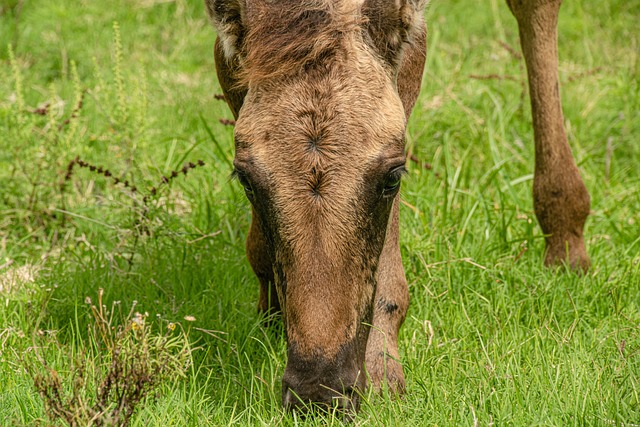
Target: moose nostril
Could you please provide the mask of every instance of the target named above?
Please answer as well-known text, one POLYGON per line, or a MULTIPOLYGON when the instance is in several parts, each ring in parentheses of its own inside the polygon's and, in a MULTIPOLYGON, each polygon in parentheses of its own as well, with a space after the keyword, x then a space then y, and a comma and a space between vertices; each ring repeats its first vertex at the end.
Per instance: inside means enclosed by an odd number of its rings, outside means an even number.
POLYGON ((360 397, 353 387, 346 388, 342 393, 320 385, 318 389, 308 395, 301 395, 288 386, 284 385, 282 401, 285 409, 292 411, 307 411, 315 407, 324 410, 331 410, 335 409, 341 412, 350 413, 355 413, 359 410, 360 402, 360 397))
POLYGON ((355 347, 351 346, 332 361, 320 357, 316 357, 312 359, 300 357, 292 346, 288 350, 289 359, 282 380, 282 402, 285 409, 301 412, 318 409, 322 411, 357 412, 360 405, 359 391, 364 389, 366 385, 366 380, 360 368, 362 364, 356 361, 355 347))
POLYGON ((300 398, 290 389, 287 386, 283 393, 283 406, 288 410, 293 410, 297 409, 304 404, 300 398))

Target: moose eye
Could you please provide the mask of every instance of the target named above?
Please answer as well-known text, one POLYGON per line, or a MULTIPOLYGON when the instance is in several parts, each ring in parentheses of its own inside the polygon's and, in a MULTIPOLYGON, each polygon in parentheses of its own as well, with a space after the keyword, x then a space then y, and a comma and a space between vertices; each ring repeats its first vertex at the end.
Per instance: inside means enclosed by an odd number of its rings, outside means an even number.
POLYGON ((247 196, 247 197, 251 197, 254 193, 253 188, 250 182, 245 173, 236 169, 233 173, 233 177, 237 178, 240 183, 242 186, 247 196))
POLYGON ((400 166, 393 169, 389 172, 385 178, 383 192, 383 197, 391 197, 395 195, 399 189, 401 182, 402 176, 407 173, 407 172, 404 166, 400 166))

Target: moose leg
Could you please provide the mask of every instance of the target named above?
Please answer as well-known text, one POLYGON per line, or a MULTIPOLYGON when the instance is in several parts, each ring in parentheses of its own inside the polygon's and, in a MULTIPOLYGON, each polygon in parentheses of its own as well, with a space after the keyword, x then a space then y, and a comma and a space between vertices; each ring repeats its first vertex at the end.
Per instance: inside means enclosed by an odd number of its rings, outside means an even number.
POLYGON ((571 152, 564 129, 558 77, 557 24, 561 0, 506 0, 518 23, 521 44, 527 67, 533 120, 535 147, 535 167, 533 191, 535 213, 546 240, 545 266, 568 263, 572 268, 586 270, 591 264, 584 245, 583 231, 585 222, 590 210, 590 198, 571 152))
POLYGON ((399 242, 399 213, 398 208, 399 198, 396 197, 391 215, 389 227, 380 259, 377 274, 377 286, 373 310, 373 321, 368 340, 366 352, 366 365, 368 374, 371 379, 373 387, 378 391, 386 380, 391 393, 400 393, 404 391, 405 384, 402 366, 399 361, 399 356, 397 339, 399 330, 405 318, 409 303, 409 294, 401 258, 399 242))
POLYGON ((258 304, 258 311, 266 315, 270 315, 280 312, 280 306, 275 285, 272 264, 266 240, 256 221, 256 215, 254 211, 253 217, 246 244, 246 253, 249 262, 260 283, 260 294, 258 304))
MULTIPOLYGON (((409 305, 409 293, 401 257, 399 242, 399 197, 396 197, 392 210, 384 246, 380 258, 377 274, 377 287, 373 305, 373 319, 366 350, 366 367, 373 386, 376 390, 380 390, 385 381, 391 393, 401 393, 406 389, 402 366, 399 361, 398 343, 397 342, 399 329, 404 321, 409 305)), ((406 117, 410 115, 420 90, 420 86, 426 57, 426 28, 422 22, 415 38, 404 53, 397 80, 399 94, 404 106, 406 117)))

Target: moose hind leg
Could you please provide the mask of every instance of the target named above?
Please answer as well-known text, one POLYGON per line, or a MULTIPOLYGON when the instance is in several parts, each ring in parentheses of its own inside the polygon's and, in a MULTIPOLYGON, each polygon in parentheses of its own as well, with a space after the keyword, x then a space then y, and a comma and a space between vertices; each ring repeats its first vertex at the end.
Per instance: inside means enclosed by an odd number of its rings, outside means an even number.
POLYGON ((255 213, 254 213, 246 244, 246 253, 249 262, 260 283, 260 294, 258 304, 258 311, 266 316, 270 316, 280 312, 280 306, 274 280, 273 268, 266 240, 257 223, 255 213))
POLYGON ((589 268, 590 261, 585 248, 583 233, 584 225, 590 210, 590 198, 570 149, 564 127, 558 78, 557 28, 558 16, 561 0, 506 0, 518 23, 521 44, 527 67, 534 130, 535 150, 535 167, 533 191, 535 213, 546 240, 545 265, 549 266, 567 263, 574 269, 585 270, 589 268))
POLYGON ((405 318, 409 303, 409 296, 407 284, 402 264, 399 244, 398 211, 398 198, 396 198, 391 215, 390 223, 384 247, 381 255, 377 273, 378 281, 373 310, 373 323, 369 335, 366 352, 366 368, 374 389, 380 390, 386 382, 390 393, 404 393, 405 383, 402 366, 399 361, 398 340, 398 332, 405 318))

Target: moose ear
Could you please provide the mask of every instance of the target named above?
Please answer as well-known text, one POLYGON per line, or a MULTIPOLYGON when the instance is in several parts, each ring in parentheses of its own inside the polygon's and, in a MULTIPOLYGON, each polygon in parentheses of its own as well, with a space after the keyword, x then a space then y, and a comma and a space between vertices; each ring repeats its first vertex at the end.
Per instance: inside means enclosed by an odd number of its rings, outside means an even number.
POLYGON ((388 64, 397 69, 401 59, 404 46, 410 43, 424 31, 424 10, 429 0, 365 0, 362 9, 362 13, 366 20, 365 26, 369 40, 373 47, 388 64))
POLYGON ((226 60, 231 62, 240 52, 245 32, 244 22, 245 8, 245 0, 205 0, 206 8, 209 16, 218 33, 223 52, 226 60))

